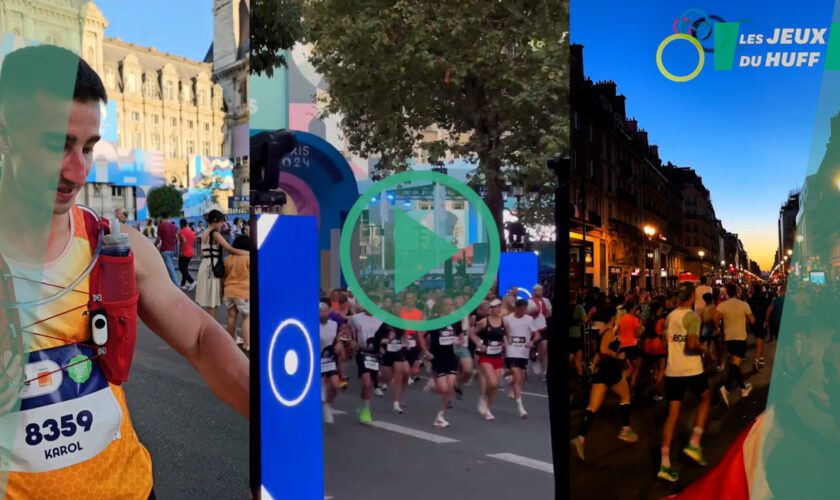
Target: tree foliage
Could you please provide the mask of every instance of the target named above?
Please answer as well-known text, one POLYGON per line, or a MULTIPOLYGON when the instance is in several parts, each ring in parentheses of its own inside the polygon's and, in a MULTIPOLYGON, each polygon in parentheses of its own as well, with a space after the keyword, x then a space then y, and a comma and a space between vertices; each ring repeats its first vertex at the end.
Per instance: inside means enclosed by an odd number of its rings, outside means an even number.
POLYGON ((147 204, 150 216, 154 218, 162 217, 165 218, 180 216, 183 204, 182 194, 174 187, 166 184, 165 186, 157 187, 150 190, 147 196, 147 204))
POLYGON ((265 75, 271 78, 274 69, 285 65, 284 50, 291 49, 303 34, 300 22, 301 16, 301 0, 254 0, 251 18, 251 73, 257 75, 265 75))
POLYGON ((329 93, 323 97, 324 114, 342 114, 341 130, 352 151, 362 156, 380 157, 379 168, 385 171, 398 170, 423 147, 432 163, 441 163, 447 153, 479 164, 472 182, 485 188, 485 200, 501 227, 504 186, 512 183, 543 194, 531 200, 523 199, 524 219, 530 223, 549 223, 553 218, 553 175, 546 166, 546 159, 566 148, 568 141, 568 3, 557 0, 507 0, 499 3, 482 0, 431 2, 420 0, 373 0, 357 2, 325 0, 305 3, 303 19, 308 41, 314 44, 312 64, 329 84, 329 93), (446 133, 446 139, 424 144, 422 131, 434 126, 446 133))

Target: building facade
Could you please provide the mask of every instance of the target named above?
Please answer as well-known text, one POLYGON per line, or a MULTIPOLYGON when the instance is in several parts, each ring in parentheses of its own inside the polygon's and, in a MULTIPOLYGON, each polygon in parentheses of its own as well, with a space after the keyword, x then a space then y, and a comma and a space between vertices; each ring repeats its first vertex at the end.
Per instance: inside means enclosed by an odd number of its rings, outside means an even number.
POLYGON ((235 163, 234 174, 234 191, 237 196, 248 195, 250 191, 248 157, 250 148, 248 79, 250 67, 250 19, 249 2, 245 0, 215 0, 213 4, 214 20, 214 37, 213 42, 204 61, 212 64, 212 81, 221 87, 224 98, 225 124, 222 156, 232 157, 235 163))

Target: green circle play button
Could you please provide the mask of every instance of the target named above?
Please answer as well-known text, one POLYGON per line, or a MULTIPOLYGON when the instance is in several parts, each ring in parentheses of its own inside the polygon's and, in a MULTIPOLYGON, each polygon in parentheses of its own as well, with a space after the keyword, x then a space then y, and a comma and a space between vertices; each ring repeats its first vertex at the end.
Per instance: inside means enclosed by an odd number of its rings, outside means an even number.
POLYGON ((389 176, 366 191, 353 205, 342 228, 340 243, 340 259, 342 272, 357 301, 369 312, 390 325, 406 330, 427 331, 442 328, 459 321, 476 308, 491 290, 498 272, 500 253, 499 231, 488 208, 479 195, 464 183, 442 173, 431 171, 409 171, 389 176), (387 294, 395 296, 415 286, 424 289, 442 289, 450 295, 459 290, 469 290, 470 296, 451 313, 430 319, 416 320, 402 318, 372 298, 387 294), (457 279, 461 286, 456 289, 454 268, 457 261, 458 266, 457 279))

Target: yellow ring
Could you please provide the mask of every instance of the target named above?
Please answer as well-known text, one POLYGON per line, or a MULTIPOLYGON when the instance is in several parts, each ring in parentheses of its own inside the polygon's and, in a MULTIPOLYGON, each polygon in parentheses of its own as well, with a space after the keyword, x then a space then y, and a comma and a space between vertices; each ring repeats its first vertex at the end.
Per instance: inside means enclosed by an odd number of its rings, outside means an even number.
POLYGON ((696 77, 702 69, 705 61, 704 49, 696 39, 686 34, 680 33, 671 35, 664 39, 659 46, 656 55, 656 60, 657 66, 661 73, 667 78, 675 82, 686 82, 696 77), (688 41, 694 45, 698 52, 699 56, 699 61, 697 66, 690 74, 683 76, 674 75, 666 70, 662 62, 662 54, 666 46, 674 40, 683 39, 688 41))

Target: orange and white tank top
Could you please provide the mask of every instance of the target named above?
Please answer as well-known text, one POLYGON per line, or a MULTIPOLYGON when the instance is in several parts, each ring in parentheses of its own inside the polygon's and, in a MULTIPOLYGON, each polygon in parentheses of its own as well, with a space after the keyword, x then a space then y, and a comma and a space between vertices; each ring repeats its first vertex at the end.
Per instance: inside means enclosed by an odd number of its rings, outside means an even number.
MULTIPOLYGON (((7 474, 6 497, 12 499, 47 498, 53 497, 147 499, 153 484, 150 454, 140 442, 132 426, 122 388, 108 383, 95 360, 89 360, 94 354, 88 318, 85 314, 88 298, 89 276, 72 291, 57 300, 37 307, 19 309, 20 321, 28 354, 25 375, 28 382, 21 393, 20 411, 0 416, 0 447, 14 451, 0 466, 3 476, 7 474)), ((76 279, 85 269, 92 257, 81 208, 71 209, 71 239, 59 257, 43 266, 34 266, 8 261, 18 302, 30 301, 53 295, 76 279)))

